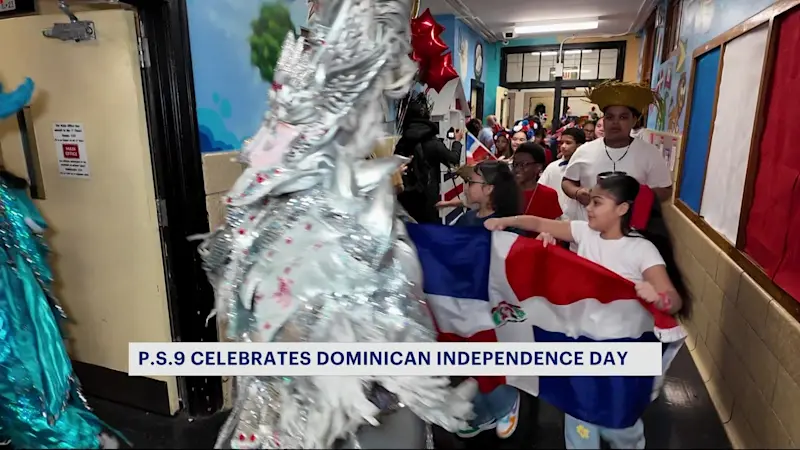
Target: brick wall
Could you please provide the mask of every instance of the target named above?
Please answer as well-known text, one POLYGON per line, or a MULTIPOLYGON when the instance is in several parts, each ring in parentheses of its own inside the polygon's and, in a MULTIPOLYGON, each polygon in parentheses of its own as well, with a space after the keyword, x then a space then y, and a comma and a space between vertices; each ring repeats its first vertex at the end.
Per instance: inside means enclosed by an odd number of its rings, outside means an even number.
POLYGON ((797 448, 800 444, 800 324, 794 319, 677 209, 672 206, 665 208, 665 216, 673 236, 677 262, 685 276, 694 301, 693 316, 685 322, 689 337, 687 344, 735 448, 797 448))

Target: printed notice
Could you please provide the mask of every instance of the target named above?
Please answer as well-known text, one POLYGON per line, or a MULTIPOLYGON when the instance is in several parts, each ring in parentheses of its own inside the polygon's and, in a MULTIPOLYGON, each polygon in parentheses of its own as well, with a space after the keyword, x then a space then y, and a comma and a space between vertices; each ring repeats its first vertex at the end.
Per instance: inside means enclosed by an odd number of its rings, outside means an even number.
POLYGON ((90 172, 83 128, 82 124, 74 123, 55 123, 53 130, 56 149, 58 158, 59 174, 65 177, 81 178, 88 179, 90 176, 90 172))
POLYGON ((16 0, 0 0, 0 12, 8 11, 12 11, 16 9, 16 0))

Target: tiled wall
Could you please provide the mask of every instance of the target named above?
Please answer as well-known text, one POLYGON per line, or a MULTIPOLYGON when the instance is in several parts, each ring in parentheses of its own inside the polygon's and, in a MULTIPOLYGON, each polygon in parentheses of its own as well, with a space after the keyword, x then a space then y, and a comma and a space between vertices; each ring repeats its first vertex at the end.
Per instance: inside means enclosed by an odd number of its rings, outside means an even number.
POLYGON ((664 213, 673 237, 676 257, 693 297, 693 315, 685 323, 689 336, 687 344, 735 448, 797 448, 800 444, 800 324, 794 319, 677 209, 670 205, 664 213))

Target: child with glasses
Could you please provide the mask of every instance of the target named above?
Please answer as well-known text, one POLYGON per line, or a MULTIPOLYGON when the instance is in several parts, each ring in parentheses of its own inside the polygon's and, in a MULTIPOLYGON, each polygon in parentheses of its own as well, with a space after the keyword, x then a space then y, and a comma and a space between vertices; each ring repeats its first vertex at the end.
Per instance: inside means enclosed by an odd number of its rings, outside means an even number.
MULTIPOLYGON (((520 190, 508 164, 504 162, 487 160, 472 166, 465 166, 460 169, 459 174, 465 181, 465 190, 468 204, 474 205, 475 209, 471 209, 457 220, 454 226, 483 226, 485 221, 491 218, 513 217, 521 212, 520 190)), ((517 389, 511 386, 499 383, 492 377, 475 377, 483 379, 478 384, 492 391, 478 393, 473 400, 473 409, 475 416, 467 428, 458 431, 457 435, 463 438, 473 437, 484 431, 493 429, 501 439, 509 438, 517 428, 520 403, 520 395, 517 389)), ((469 338, 471 342, 481 342, 481 332, 469 338)), ((490 341, 494 340, 494 331, 490 329, 485 340, 490 341)), ((506 230, 514 232, 513 228, 506 230)))

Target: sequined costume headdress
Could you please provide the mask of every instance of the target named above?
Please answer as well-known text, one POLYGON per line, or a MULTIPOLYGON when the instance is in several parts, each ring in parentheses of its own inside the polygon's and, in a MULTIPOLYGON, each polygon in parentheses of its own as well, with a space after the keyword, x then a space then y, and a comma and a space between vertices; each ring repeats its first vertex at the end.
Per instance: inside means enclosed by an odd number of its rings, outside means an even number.
MULTIPOLYGON (((395 200, 391 177, 402 162, 399 158, 368 159, 383 128, 382 100, 406 96, 417 67, 409 57, 409 0, 332 0, 324 2, 310 25, 310 42, 287 35, 270 94, 270 108, 263 125, 241 156, 249 165, 227 196, 227 223, 207 238, 200 249, 208 275, 215 289, 217 311, 230 339, 247 342, 433 342, 433 326, 421 292, 421 271, 414 249, 406 240, 404 224, 395 217, 395 200)), ((381 412, 374 397, 389 394, 395 405, 404 405, 425 420, 451 430, 459 428, 470 411, 469 386, 453 390, 443 377, 297 377, 239 377, 236 381, 235 407, 218 440, 217 448, 330 448, 337 439, 350 439, 362 423, 377 424, 375 417, 381 412)))

